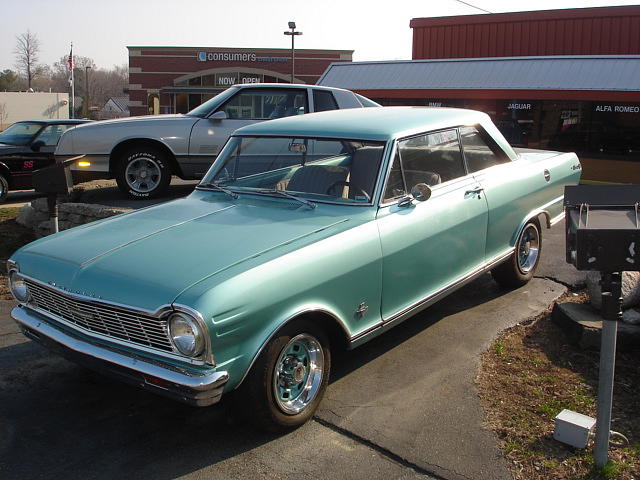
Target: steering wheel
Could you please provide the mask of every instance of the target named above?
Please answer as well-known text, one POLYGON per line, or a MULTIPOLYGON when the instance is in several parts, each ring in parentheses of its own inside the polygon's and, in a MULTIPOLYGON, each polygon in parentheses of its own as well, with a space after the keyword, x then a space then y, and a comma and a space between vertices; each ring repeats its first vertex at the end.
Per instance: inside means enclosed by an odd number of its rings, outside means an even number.
POLYGON ((357 193, 362 194, 367 200, 368 202, 372 201, 370 195, 360 187, 350 182, 346 181, 336 181, 327 188, 326 193, 327 195, 331 195, 335 196, 334 192, 333 192, 336 187, 344 187, 346 186, 355 189, 357 193))

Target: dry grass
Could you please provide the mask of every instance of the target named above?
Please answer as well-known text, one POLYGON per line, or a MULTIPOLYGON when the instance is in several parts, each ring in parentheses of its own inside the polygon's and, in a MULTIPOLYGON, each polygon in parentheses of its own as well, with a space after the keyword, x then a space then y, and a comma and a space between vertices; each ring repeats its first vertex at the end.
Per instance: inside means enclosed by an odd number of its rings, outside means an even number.
MULTIPOLYGON (((601 470, 595 468, 593 462, 593 441, 585 451, 561 444, 553 439, 554 417, 564 408, 595 417, 599 359, 599 351, 584 350, 566 343, 563 332, 553 323, 548 311, 531 321, 505 331, 482 358, 481 370, 477 380, 486 415, 486 425, 498 435, 502 449, 515 479, 598 479, 603 478, 640 479, 640 394, 639 351, 617 351, 612 429, 624 434, 630 439, 630 447, 610 449, 610 465, 601 470)), ((569 294, 564 300, 583 301, 584 295, 569 294)))

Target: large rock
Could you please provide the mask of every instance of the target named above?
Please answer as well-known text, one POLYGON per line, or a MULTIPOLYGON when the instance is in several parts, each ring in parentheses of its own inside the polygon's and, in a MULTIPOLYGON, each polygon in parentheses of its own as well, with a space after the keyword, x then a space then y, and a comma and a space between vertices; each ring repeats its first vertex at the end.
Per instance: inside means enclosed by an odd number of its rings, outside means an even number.
MULTIPOLYGON (((70 202, 64 202, 59 199, 58 212, 59 227, 60 231, 94 221, 130 211, 132 209, 122 208, 117 208, 101 205, 70 202)), ((22 209, 17 219, 17 222, 29 228, 33 229, 38 238, 51 234, 51 223, 49 219, 48 206, 46 198, 39 198, 31 202, 31 205, 25 205, 22 209)))
POLYGON ((59 211, 68 214, 72 214, 98 218, 104 218, 128 211, 130 209, 123 209, 110 207, 102 205, 98 205, 81 203, 65 203, 59 206, 59 211))
MULTIPOLYGON (((623 309, 627 309, 636 306, 640 306, 640 272, 628 272, 624 271, 622 275, 622 287, 623 309)), ((587 288, 591 303, 596 309, 600 309, 602 305, 601 288, 600 283, 601 277, 600 272, 594 271, 588 271, 586 278, 587 288)))
POLYGON ((626 323, 636 325, 640 325, 640 310, 634 309, 633 308, 624 311, 622 317, 622 321, 626 323))
POLYGON ((27 204, 22 207, 16 219, 17 223, 26 227, 32 229, 43 219, 36 219, 38 213, 32 206, 27 204))

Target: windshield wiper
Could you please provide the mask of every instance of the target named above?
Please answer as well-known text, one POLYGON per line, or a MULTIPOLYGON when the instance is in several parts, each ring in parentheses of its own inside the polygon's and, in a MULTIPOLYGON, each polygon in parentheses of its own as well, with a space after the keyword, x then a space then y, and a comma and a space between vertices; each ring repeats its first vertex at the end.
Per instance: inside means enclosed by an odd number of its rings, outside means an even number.
POLYGON ((234 192, 229 189, 215 183, 201 183, 196 186, 199 187, 213 189, 219 191, 220 191, 230 196, 235 199, 239 198, 238 197, 238 194, 234 192))
POLYGON ((255 191, 263 194, 275 194, 287 198, 295 200, 308 206, 313 209, 317 206, 315 203, 306 199, 296 196, 284 190, 276 189, 261 189, 255 191))

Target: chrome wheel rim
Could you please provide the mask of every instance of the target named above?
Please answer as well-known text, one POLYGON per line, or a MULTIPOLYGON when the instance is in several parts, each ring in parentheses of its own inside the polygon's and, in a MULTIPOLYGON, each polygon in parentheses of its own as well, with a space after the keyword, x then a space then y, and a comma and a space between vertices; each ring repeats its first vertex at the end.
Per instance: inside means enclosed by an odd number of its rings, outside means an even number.
POLYGON ((317 339, 308 334, 300 334, 291 339, 282 350, 275 365, 273 383, 274 397, 279 408, 286 414, 298 414, 309 406, 317 396, 323 380, 324 356, 321 344, 317 339))
POLYGON ((539 232, 534 225, 529 225, 523 232, 520 238, 518 246, 518 266, 522 273, 527 274, 534 268, 537 262, 539 254, 540 242, 539 232))
POLYGON ((138 192, 143 193, 147 193, 152 191, 158 187, 161 177, 161 169, 159 165, 154 159, 148 158, 138 158, 130 162, 125 169, 125 178, 129 187, 138 192))

